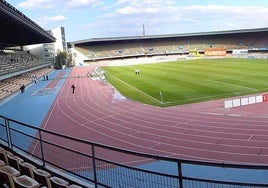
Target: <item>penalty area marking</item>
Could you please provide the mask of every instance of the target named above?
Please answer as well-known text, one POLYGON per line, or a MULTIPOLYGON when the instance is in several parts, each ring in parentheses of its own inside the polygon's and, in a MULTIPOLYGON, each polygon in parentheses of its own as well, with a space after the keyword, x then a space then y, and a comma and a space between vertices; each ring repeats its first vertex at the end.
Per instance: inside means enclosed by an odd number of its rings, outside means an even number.
POLYGON ((234 86, 242 88, 251 90, 255 91, 259 90, 254 88, 238 85, 238 84, 225 83, 227 82, 218 81, 209 79, 208 79, 208 81, 209 81, 222 84, 234 86))

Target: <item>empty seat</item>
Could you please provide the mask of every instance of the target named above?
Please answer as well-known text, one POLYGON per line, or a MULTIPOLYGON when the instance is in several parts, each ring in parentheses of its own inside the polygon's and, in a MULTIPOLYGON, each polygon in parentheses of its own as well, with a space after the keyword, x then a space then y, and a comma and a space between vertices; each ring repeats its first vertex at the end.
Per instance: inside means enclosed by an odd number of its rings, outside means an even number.
POLYGON ((21 174, 26 175, 29 177, 33 178, 34 180, 34 175, 33 170, 37 168, 33 165, 27 162, 21 162, 23 163, 19 163, 19 169, 21 174))
POLYGON ((13 155, 7 155, 8 160, 8 164, 14 168, 17 168, 15 169, 19 170, 19 163, 25 161, 23 159, 17 156, 13 155))
POLYGON ((13 177, 15 188, 36 188, 40 187, 39 183, 33 179, 25 175, 21 175, 23 176, 13 177))
POLYGON ((0 167, 2 167, 6 165, 6 163, 2 160, 0 160, 0 167))
POLYGON ((20 175, 19 171, 14 168, 10 166, 3 166, 5 167, 0 167, 0 181, 1 185, 5 184, 6 183, 8 187, 13 188, 15 188, 14 184, 13 179, 14 176, 18 176, 20 175))
POLYGON ((82 188, 82 187, 74 184, 70 184, 72 185, 67 186, 67 188, 82 188))
POLYGON ((67 188, 67 187, 69 184, 70 183, 60 178, 56 177, 52 177, 50 178, 51 182, 52 188, 67 188))
POLYGON ((33 169, 34 177, 35 180, 41 184, 41 186, 44 186, 48 188, 52 188, 51 186, 51 182, 50 180, 51 174, 43 170, 39 169, 33 169))
POLYGON ((3 160, 7 165, 8 163, 8 156, 7 158, 8 155, 11 156, 14 154, 6 150, 2 150, 1 152, 0 150, 0 160, 3 160))

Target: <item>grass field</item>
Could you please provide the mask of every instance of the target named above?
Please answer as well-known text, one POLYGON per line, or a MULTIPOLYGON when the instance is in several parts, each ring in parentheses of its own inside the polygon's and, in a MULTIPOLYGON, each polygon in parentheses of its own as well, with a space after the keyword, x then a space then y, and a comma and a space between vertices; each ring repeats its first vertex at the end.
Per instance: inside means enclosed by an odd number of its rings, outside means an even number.
POLYGON ((268 60, 258 59, 247 59, 229 58, 227 59, 206 59, 190 60, 171 62, 133 65, 127 66, 117 66, 103 67, 108 81, 125 96, 131 99, 147 104, 165 107, 166 106, 171 106, 210 100, 215 99, 225 98, 263 92, 268 91, 268 60), (136 76, 135 72, 136 68, 140 70, 140 74, 136 76))

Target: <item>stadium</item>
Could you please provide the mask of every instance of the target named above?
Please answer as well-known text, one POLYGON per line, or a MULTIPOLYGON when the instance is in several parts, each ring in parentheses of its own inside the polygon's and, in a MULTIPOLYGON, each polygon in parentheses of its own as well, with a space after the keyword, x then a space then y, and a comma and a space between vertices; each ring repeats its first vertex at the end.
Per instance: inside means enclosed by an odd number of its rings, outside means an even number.
POLYGON ((5 1, 0 1, 0 22, 3 26, 0 37, 1 50, 0 55, 1 100, 0 107, 0 187, 122 187, 184 188, 197 187, 268 187, 267 127, 267 67, 268 47, 267 28, 167 35, 100 38, 69 42, 68 47, 73 57, 74 66, 55 70, 52 65, 24 50, 23 46, 32 44, 53 43, 56 39, 21 12, 5 1), (173 79, 177 80, 175 84, 176 88, 182 85, 178 96, 166 96, 173 79), (128 92, 143 99, 128 96, 128 92), (202 100, 189 100, 188 96, 202 100), (201 89, 191 86, 201 84, 201 89), (181 96, 178 103, 172 101, 177 99, 181 96), (163 82, 166 78, 170 82, 163 82))
POLYGON ((110 59, 123 59, 145 57, 179 55, 189 55, 189 53, 196 57, 196 51, 200 54, 205 54, 208 56, 225 56, 223 55, 234 53, 242 55, 246 53, 244 50, 249 50, 250 54, 261 52, 260 54, 266 52, 267 43, 266 38, 267 28, 260 29, 237 30, 229 31, 225 31, 211 32, 170 35, 148 36, 125 37, 111 38, 104 38, 85 40, 70 42, 69 45, 73 50, 74 56, 78 62, 81 59, 86 62, 91 62, 110 59))

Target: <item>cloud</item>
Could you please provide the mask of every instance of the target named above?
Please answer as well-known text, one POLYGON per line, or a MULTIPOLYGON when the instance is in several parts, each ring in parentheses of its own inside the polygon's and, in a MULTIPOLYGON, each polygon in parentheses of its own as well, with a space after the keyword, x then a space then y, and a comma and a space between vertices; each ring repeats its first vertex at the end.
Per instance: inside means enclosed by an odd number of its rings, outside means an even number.
POLYGON ((135 7, 128 6, 126 7, 122 7, 124 8, 117 9, 115 13, 118 14, 124 15, 131 14, 129 15, 137 14, 141 12, 140 10, 135 8, 135 7))
POLYGON ((52 0, 26 0, 18 4, 18 8, 29 9, 53 9, 58 7, 62 2, 61 0, 56 1, 52 0))
MULTIPOLYGON (((249 28, 266 27, 268 10, 265 6, 241 6, 225 3, 225 5, 210 4, 204 5, 191 3, 192 1, 183 2, 179 3, 175 0, 115 0, 111 1, 97 0, 25 0, 17 6, 26 9, 30 9, 45 10, 45 15, 52 15, 56 14, 69 15, 68 20, 68 27, 73 28, 73 23, 78 27, 83 28, 88 35, 104 37, 115 36, 119 36, 142 35, 142 24, 145 24, 146 34, 151 35, 166 34, 185 33, 220 30, 243 29, 249 28)), ((57 16, 45 16, 41 18, 36 19, 41 26, 48 25, 54 23, 58 23, 67 19, 67 17, 63 16, 57 18, 57 16)))
POLYGON ((103 4, 103 2, 99 0, 26 0, 18 4, 18 8, 29 9, 62 9, 60 10, 67 9, 81 8, 90 7, 94 7, 103 4))
POLYGON ((111 36, 119 36, 142 35, 142 24, 145 24, 146 33, 150 35, 199 32, 207 31, 222 30, 241 29, 261 27, 266 27, 265 23, 268 23, 268 17, 265 16, 268 14, 268 8, 256 6, 233 6, 209 4, 210 5, 175 5, 174 1, 156 0, 118 0, 108 12, 93 20, 88 26, 84 25, 84 28, 90 28, 90 31, 94 30, 98 35, 111 36))
POLYGON ((206 5, 208 6, 202 5, 204 6, 194 6, 180 7, 181 16, 182 14, 186 18, 190 18, 194 24, 198 24, 195 26, 200 27, 199 23, 205 24, 203 30, 221 30, 238 29, 260 27, 267 27, 262 23, 267 23, 268 19, 265 15, 268 15, 268 8, 255 6, 228 6, 210 5, 206 5))
POLYGON ((148 7, 152 6, 156 7, 154 6, 161 6, 174 5, 174 0, 119 0, 115 3, 113 4, 118 5, 134 5, 142 7, 144 6, 148 7))
POLYGON ((36 20, 35 21, 37 24, 43 27, 47 27, 53 24, 63 21, 68 19, 68 18, 62 15, 58 15, 54 16, 50 16, 52 17, 46 16, 39 18, 36 20))
POLYGON ((76 8, 91 7, 95 7, 99 5, 102 5, 103 3, 102 1, 98 0, 67 0, 65 6, 68 8, 76 8))

